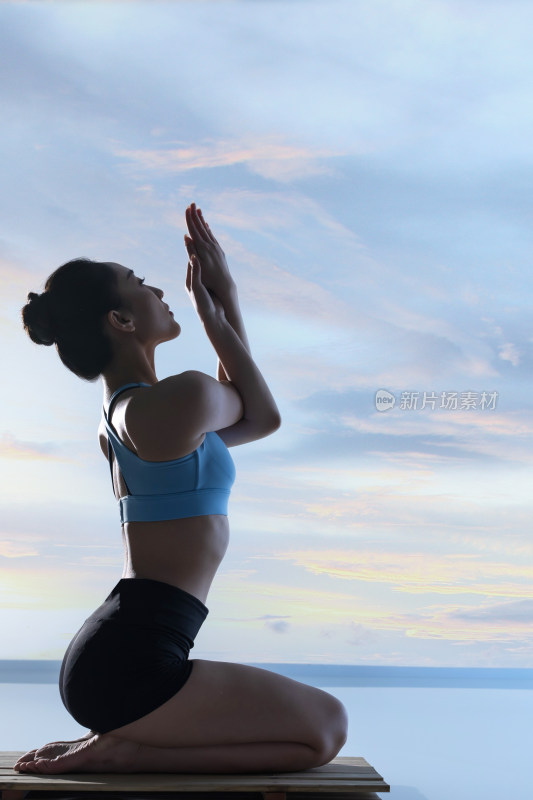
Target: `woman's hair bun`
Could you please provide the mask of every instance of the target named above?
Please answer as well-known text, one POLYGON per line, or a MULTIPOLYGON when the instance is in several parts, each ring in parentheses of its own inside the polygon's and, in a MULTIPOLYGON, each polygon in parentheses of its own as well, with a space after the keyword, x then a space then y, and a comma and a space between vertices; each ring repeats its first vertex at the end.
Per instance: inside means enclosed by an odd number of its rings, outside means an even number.
POLYGON ((27 299, 27 303, 22 310, 22 318, 25 329, 30 337, 35 343, 49 346, 55 343, 55 328, 52 317, 52 312, 49 293, 46 291, 40 294, 29 292, 27 299))
POLYGON ((110 262, 97 262, 82 257, 70 261, 57 268, 45 281, 43 294, 29 293, 26 305, 22 308, 21 315, 24 328, 34 343, 45 345, 55 344, 62 363, 75 374, 87 381, 95 381, 113 360, 114 354, 113 342, 107 330, 106 317, 109 311, 121 308, 123 303, 115 271, 110 262))

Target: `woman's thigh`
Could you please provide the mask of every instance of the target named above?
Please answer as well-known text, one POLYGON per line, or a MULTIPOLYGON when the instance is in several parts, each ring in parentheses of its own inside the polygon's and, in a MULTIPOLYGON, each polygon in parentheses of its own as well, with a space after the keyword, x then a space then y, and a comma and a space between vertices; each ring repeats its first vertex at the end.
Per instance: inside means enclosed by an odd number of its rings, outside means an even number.
POLYGON ((194 747, 239 744, 255 742, 298 742, 320 750, 330 749, 335 755, 345 741, 347 722, 345 709, 336 698, 323 691, 263 669, 225 662, 193 660, 193 669, 187 682, 174 696, 156 709, 138 720, 108 732, 125 739, 157 747, 194 747))

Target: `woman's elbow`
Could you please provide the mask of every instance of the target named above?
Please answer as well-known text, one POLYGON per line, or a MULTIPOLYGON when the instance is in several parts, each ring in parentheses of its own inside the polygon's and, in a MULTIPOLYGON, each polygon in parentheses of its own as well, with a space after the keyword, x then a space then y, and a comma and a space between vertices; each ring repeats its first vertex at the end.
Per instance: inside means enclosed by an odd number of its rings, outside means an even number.
POLYGON ((272 433, 280 428, 281 424, 281 417, 280 412, 276 410, 272 415, 269 420, 269 432, 272 433))

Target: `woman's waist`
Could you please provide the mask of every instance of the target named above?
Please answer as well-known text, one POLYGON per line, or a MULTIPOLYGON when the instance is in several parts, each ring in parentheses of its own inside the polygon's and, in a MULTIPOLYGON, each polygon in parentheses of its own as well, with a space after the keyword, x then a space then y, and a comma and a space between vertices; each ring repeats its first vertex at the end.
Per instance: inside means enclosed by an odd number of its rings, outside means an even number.
POLYGON ((153 523, 129 523, 125 528, 125 560, 122 579, 149 579, 169 584, 196 596, 201 602, 205 602, 209 589, 227 549, 229 538, 229 526, 225 517, 221 518, 202 517, 153 523))
POLYGON ((204 570, 200 572, 185 572, 178 569, 158 567, 150 568, 150 565, 144 565, 136 570, 134 567, 125 565, 122 576, 122 580, 134 582, 145 580, 165 584, 184 592, 199 600, 202 604, 206 603, 210 588, 216 573, 216 568, 211 573, 204 570))
POLYGON ((133 538, 137 537, 141 540, 147 535, 163 539, 167 537, 169 541, 190 536, 199 541, 212 539, 216 535, 229 535, 229 521, 227 515, 213 514, 200 515, 164 520, 142 521, 134 521, 123 523, 124 534, 133 538))

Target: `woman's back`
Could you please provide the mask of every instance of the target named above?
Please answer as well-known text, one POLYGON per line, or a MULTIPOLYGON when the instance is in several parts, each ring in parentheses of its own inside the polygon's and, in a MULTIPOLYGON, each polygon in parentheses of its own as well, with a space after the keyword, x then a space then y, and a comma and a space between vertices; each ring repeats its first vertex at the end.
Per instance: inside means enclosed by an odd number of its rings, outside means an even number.
MULTIPOLYGON (((191 375, 173 376, 170 385, 151 387, 145 384, 128 384, 111 395, 110 413, 106 415, 107 401, 99 431, 101 448, 105 456, 111 455, 111 469, 115 496, 121 499, 125 556, 123 578, 143 577, 170 583, 205 601, 211 583, 228 545, 229 527, 226 512, 228 495, 235 476, 233 461, 222 438, 213 431, 197 432, 197 427, 209 427, 209 417, 198 416, 202 403, 197 391, 212 379, 197 372, 193 377, 196 384, 196 403, 190 403, 191 375), (165 420, 165 410, 171 408, 173 415, 165 420), (151 486, 157 493, 149 496, 151 486), (167 484, 161 483, 162 474, 167 484)), ((230 397, 233 391, 219 385, 229 402, 227 422, 235 418, 235 398, 230 397)), ((217 415, 211 424, 225 419, 217 415)))

